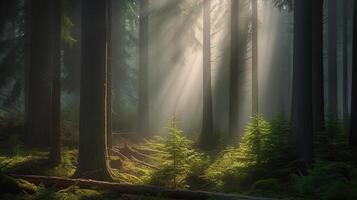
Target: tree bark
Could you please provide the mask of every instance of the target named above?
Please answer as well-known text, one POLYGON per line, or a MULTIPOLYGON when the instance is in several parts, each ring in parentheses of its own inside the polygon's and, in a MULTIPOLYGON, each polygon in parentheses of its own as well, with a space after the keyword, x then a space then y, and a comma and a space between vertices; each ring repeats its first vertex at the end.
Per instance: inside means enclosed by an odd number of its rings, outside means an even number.
POLYGON ((31 146, 43 148, 49 147, 50 142, 51 116, 50 117, 51 109, 51 70, 53 67, 53 60, 52 47, 53 43, 51 33, 51 24, 52 22, 49 16, 51 16, 51 1, 43 0, 31 1, 31 49, 30 47, 31 55, 28 72, 28 89, 27 116, 26 123, 27 141, 31 146))
POLYGON ((108 160, 107 143, 107 110, 106 106, 107 80, 107 24, 108 18, 107 1, 87 0, 82 3, 82 51, 80 105, 80 122, 79 145, 78 165, 75 176, 89 178, 99 180, 111 180, 111 174, 107 164, 108 160))
POLYGON ((150 132, 149 128, 149 110, 148 87, 148 42, 149 20, 149 0, 140 0, 140 8, 139 31, 139 94, 138 117, 139 122, 138 127, 138 131, 140 135, 144 137, 149 136, 150 132))
POLYGON ((214 141, 218 139, 213 137, 213 122, 212 103, 212 99, 211 76, 211 19, 211 0, 205 0, 203 3, 203 97, 202 124, 200 139, 200 148, 206 150, 214 148, 214 141))
POLYGON ((229 95, 229 137, 231 138, 235 136, 238 132, 238 90, 239 64, 239 26, 239 1, 235 0, 231 0, 231 45, 230 68, 230 72, 229 95))
POLYGON ((254 115, 258 114, 259 110, 259 91, 258 64, 258 0, 252 0, 252 51, 252 115, 254 115))
POLYGON ((60 120, 61 108, 61 50, 60 46, 61 42, 61 15, 62 9, 61 0, 53 0, 51 6, 52 12, 51 16, 52 24, 51 22, 52 28, 52 39, 53 43, 52 52, 53 56, 52 83, 52 88, 51 92, 52 97, 51 102, 51 143, 50 154, 49 159, 52 165, 57 166, 61 161, 61 128, 60 124, 61 118, 60 120))
POLYGON ((351 146, 357 148, 357 104, 356 106, 357 100, 357 50, 357 3, 355 0, 354 4, 354 8, 353 27, 353 55, 352 84, 352 89, 351 106, 351 110, 350 129, 350 138, 349 142, 351 146))
MULTIPOLYGON (((106 103, 107 123, 107 148, 110 149, 112 148, 112 52, 112 41, 111 37, 112 33, 112 2, 111 0, 107 0, 108 4, 107 9, 108 7, 107 24, 108 29, 107 34, 107 38, 108 42, 107 43, 108 47, 107 48, 108 52, 107 53, 108 57, 107 66, 107 76, 106 85, 107 83, 106 92, 106 99, 107 97, 106 103)), ((108 153, 109 155, 109 150, 108 153)))
POLYGON ((327 114, 333 119, 337 119, 338 117, 338 111, 337 106, 338 108, 337 91, 337 5, 336 0, 328 0, 328 112, 327 114))
MULTIPOLYGON (((349 117, 348 104, 349 101, 348 96, 348 44, 348 27, 349 1, 344 1, 343 10, 343 121, 348 122, 349 117)), ((345 123, 345 128, 348 128, 348 124, 349 123, 345 123)))
POLYGON ((306 163, 307 167, 311 167, 313 160, 313 152, 312 107, 312 22, 312 12, 305 12, 307 11, 311 11, 311 0, 301 0, 295 1, 294 22, 294 53, 293 76, 293 93, 292 116, 293 129, 296 139, 296 144, 298 156, 306 163))
POLYGON ((323 51, 323 0, 313 0, 312 3, 312 63, 312 93, 313 115, 313 127, 314 133, 318 132, 324 129, 324 120, 325 116, 324 109, 324 86, 323 51))

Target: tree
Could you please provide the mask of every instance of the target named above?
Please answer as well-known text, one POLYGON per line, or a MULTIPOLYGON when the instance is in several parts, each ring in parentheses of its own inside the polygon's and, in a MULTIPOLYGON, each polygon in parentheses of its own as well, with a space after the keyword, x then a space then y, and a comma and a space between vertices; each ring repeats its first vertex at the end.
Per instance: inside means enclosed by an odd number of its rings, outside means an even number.
MULTIPOLYGON (((106 114, 107 138, 106 136, 107 142, 107 149, 111 149, 112 147, 112 61, 111 63, 112 58, 113 58, 111 53, 112 51, 112 36, 111 38, 112 32, 112 9, 113 9, 111 0, 108 0, 107 13, 107 20, 108 18, 107 25, 107 51, 108 56, 106 76, 106 114)), ((108 153, 109 155, 109 150, 108 153)))
POLYGON ((324 84, 323 53, 323 0, 313 0, 312 3, 312 55, 313 53, 312 60, 312 93, 313 115, 313 127, 314 133, 321 131, 324 127, 324 116, 325 118, 324 109, 324 84))
POLYGON ((27 142, 32 146, 45 148, 49 147, 50 141, 51 123, 51 101, 52 97, 51 90, 51 81, 52 75, 50 75, 54 65, 54 60, 53 56, 55 55, 53 46, 55 42, 52 37, 52 10, 53 2, 45 0, 38 0, 36 1, 31 1, 31 29, 30 37, 31 43, 31 47, 27 50, 31 51, 29 62, 27 80, 28 85, 27 108, 26 107, 27 114, 26 122, 27 142))
POLYGON ((138 129, 140 135, 145 136, 149 135, 149 110, 148 87, 148 42, 149 20, 148 10, 149 8, 149 0, 140 0, 140 8, 139 31, 139 97, 138 118, 139 122, 138 129))
POLYGON ((259 99, 258 94, 259 96, 258 88, 259 90, 258 75, 258 0, 252 0, 252 51, 252 114, 254 115, 258 114, 259 110, 259 99))
POLYGON ((299 157, 305 162, 308 167, 310 167, 313 161, 313 152, 312 107, 312 33, 312 12, 305 12, 307 11, 311 11, 311 0, 300 0, 295 2, 294 11, 294 50, 293 73, 293 91, 292 114, 292 120, 294 135, 295 133, 297 152, 299 157))
POLYGON ((202 126, 200 138, 200 147, 203 149, 210 149, 214 147, 213 142, 218 140, 213 138, 213 122, 212 103, 212 99, 211 76, 211 38, 210 40, 211 34, 211 0, 205 0, 203 3, 203 99, 202 122, 202 126))
POLYGON ((231 49, 230 68, 230 72, 229 95, 229 136, 232 137, 238 133, 238 88, 239 66, 239 57, 238 59, 239 51, 239 1, 235 0, 231 0, 231 49))
POLYGON ((354 7, 353 28, 353 55, 352 84, 352 88, 351 109, 350 130, 350 138, 349 142, 351 146, 357 148, 357 104, 356 106, 357 100, 357 75, 356 77, 357 69, 357 3, 355 0, 354 2, 354 7))
POLYGON ((61 128, 60 124, 61 102, 61 53, 60 49, 61 37, 61 11, 62 9, 61 0, 53 0, 51 6, 52 11, 50 17, 52 21, 51 26, 52 32, 51 36, 54 37, 50 40, 53 42, 52 50, 53 58, 52 69, 52 74, 51 103, 51 146, 49 159, 52 165, 56 165, 60 164, 61 160, 61 128))
POLYGON ((338 114, 337 105, 337 5, 336 0, 328 0, 328 56, 328 112, 327 114, 331 117, 335 119, 337 119, 337 112, 338 114))
POLYGON ((111 174, 107 162, 108 155, 107 150, 107 111, 106 105, 107 87, 106 83, 108 74, 107 61, 107 20, 108 16, 107 9, 107 1, 87 0, 82 3, 82 53, 80 97, 80 122, 79 145, 78 165, 75 176, 101 180, 111 180, 111 174))
MULTIPOLYGON (((347 122, 349 117, 348 104, 348 56, 348 24, 349 4, 350 6, 349 1, 344 1, 343 8, 343 119, 347 122)), ((345 124, 348 125, 348 124, 349 123, 345 124)))

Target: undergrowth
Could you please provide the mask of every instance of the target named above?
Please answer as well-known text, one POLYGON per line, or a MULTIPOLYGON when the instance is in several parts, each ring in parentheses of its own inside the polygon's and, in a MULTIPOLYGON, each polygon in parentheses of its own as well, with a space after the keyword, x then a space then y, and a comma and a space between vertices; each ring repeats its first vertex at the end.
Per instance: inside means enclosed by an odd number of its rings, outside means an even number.
POLYGON ((161 185, 176 188, 185 188, 193 185, 195 181, 199 181, 201 175, 203 175, 204 171, 209 164, 209 157, 199 152, 194 148, 194 142, 186 138, 182 131, 177 126, 176 120, 173 119, 168 129, 168 136, 164 138, 162 137, 156 137, 151 140, 147 140, 142 147, 152 152, 150 159, 152 163, 158 163, 158 169, 151 171, 146 178, 147 183, 157 185, 161 185))

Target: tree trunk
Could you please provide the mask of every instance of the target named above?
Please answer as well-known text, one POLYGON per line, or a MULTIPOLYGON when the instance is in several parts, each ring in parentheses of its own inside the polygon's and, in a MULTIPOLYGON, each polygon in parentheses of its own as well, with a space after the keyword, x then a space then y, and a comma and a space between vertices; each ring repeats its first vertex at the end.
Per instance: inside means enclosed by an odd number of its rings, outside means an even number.
POLYGON ((209 0, 205 0, 203 4, 203 99, 202 122, 202 126, 200 138, 200 149, 210 149, 214 148, 214 141, 218 139, 213 137, 213 124, 212 103, 212 99, 211 76, 211 39, 210 41, 211 33, 211 1, 209 0))
POLYGON ((107 87, 106 83, 107 77, 107 20, 108 15, 107 11, 107 1, 87 0, 82 3, 82 62, 81 69, 80 114, 79 152, 77 170, 74 176, 102 180, 111 180, 111 175, 107 163, 108 154, 107 151, 107 115, 106 100, 107 87))
POLYGON ((327 114, 333 119, 337 119, 338 117, 337 115, 338 111, 337 106, 338 108, 337 95, 337 5, 336 0, 328 0, 328 112, 327 114))
MULTIPOLYGON (((31 0, 25 0, 24 5, 24 21, 25 25, 24 32, 24 36, 25 40, 24 45, 24 57, 25 75, 24 96, 24 106, 25 126, 25 134, 29 132, 29 123, 30 119, 29 110, 29 84, 30 73, 31 45, 31 0)), ((29 138, 29 134, 28 134, 24 136, 28 139, 29 138)))
POLYGON ((348 96, 348 44, 348 21, 349 1, 346 0, 344 3, 343 10, 343 120, 346 122, 345 125, 346 130, 348 127, 349 112, 348 111, 348 101, 349 103, 348 96))
POLYGON ((149 18, 149 0, 140 0, 140 9, 139 32, 139 97, 138 114, 138 118, 139 122, 138 129, 139 134, 144 137, 149 135, 149 117, 148 82, 148 40, 149 18))
POLYGON ((324 129, 324 116, 325 118, 324 109, 324 80, 323 57, 323 0, 313 0, 312 3, 312 93, 313 115, 313 129, 315 133, 324 129))
POLYGON ((305 12, 311 10, 311 0, 300 0, 295 2, 294 21, 294 53, 293 76, 293 95, 292 116, 293 130, 295 134, 297 151, 299 157, 306 163, 307 167, 311 167, 313 160, 313 151, 312 108, 312 22, 312 12, 305 12))
POLYGON ((31 1, 31 55, 28 72, 28 100, 27 104, 28 108, 26 109, 28 112, 26 121, 27 137, 27 141, 31 146, 44 148, 49 147, 50 141, 50 134, 51 119, 50 115, 51 109, 51 69, 53 66, 53 61, 52 46, 53 44, 51 32, 51 24, 52 22, 49 16, 51 16, 51 1, 43 0, 31 1))
POLYGON ((52 88, 51 92, 52 97, 51 102, 51 142, 50 155, 49 159, 52 165, 57 166, 61 161, 61 128, 60 124, 61 102, 61 50, 60 46, 61 42, 61 14, 62 9, 61 0, 53 0, 51 5, 52 13, 50 17, 52 21, 51 25, 52 33, 52 39, 53 43, 52 50, 53 57, 52 82, 52 88))
MULTIPOLYGON (((112 42, 111 37, 112 33, 112 2, 111 0, 107 0, 108 2, 108 7, 107 5, 108 10, 107 13, 108 11, 107 20, 108 18, 107 24, 108 28, 107 33, 107 38, 108 42, 107 43, 108 47, 107 48, 108 52, 107 53, 108 57, 107 66, 107 76, 106 85, 107 83, 106 92, 106 100, 107 128, 107 148, 110 149, 112 148, 112 69, 112 63, 112 52, 111 54, 112 48, 112 42)), ((109 150, 108 153, 109 155, 109 150)))
POLYGON ((252 0, 252 51, 252 114, 254 115, 258 114, 259 110, 259 84, 258 79, 259 81, 258 74, 258 0, 252 0))
POLYGON ((239 66, 239 28, 239 1, 235 0, 231 0, 231 46, 230 67, 229 100, 229 137, 231 138, 235 136, 238 132, 238 88, 239 66))
POLYGON ((350 131, 350 142, 349 140, 350 145, 356 148, 357 148, 357 104, 356 106, 357 100, 357 50, 357 3, 355 0, 354 4, 354 8, 353 27, 353 55, 352 84, 352 91, 351 106, 351 110, 350 131))

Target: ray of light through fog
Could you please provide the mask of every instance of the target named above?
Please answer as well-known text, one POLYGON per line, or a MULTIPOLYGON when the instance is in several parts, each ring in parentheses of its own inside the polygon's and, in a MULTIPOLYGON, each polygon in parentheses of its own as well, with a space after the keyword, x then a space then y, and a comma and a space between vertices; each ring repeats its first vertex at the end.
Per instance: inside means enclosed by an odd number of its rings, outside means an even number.
MULTIPOLYGON (((155 0, 150 2, 150 9, 146 12, 150 17, 149 42, 149 108, 150 128, 154 134, 164 133, 169 120, 176 116, 180 127, 188 134, 193 135, 200 133, 202 116, 202 81, 203 62, 202 58, 203 20, 203 11, 202 0, 155 0)), ((289 107, 291 74, 291 61, 292 37, 291 21, 292 13, 282 12, 275 8, 270 0, 260 0, 258 4, 258 36, 259 100, 260 113, 267 117, 271 117, 279 113, 287 112, 289 107)), ((230 31, 230 0, 211 0, 211 66, 213 106, 215 131, 225 134, 228 128, 229 93, 230 41, 231 36, 230 31)), ((239 93, 239 125, 241 131, 251 115, 251 89, 252 85, 251 78, 251 7, 248 0, 242 0, 240 8, 241 15, 240 26, 240 31, 247 31, 247 37, 246 54, 240 60, 239 93)), ((132 61, 131 65, 136 67, 137 63, 132 61)))

